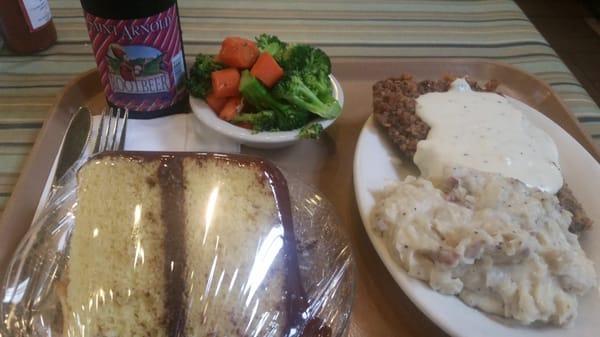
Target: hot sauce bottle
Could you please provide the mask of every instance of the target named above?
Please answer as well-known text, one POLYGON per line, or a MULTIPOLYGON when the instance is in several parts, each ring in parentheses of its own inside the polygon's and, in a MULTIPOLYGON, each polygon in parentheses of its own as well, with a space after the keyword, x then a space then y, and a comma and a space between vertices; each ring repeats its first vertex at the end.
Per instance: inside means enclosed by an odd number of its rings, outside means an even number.
POLYGON ((29 54, 41 51, 48 48, 56 42, 57 36, 49 5, 47 0, 0 0, 0 27, 4 35, 6 46, 14 52, 18 54, 29 54))
POLYGON ((81 0, 90 39, 106 97, 109 105, 129 109, 129 117, 144 119, 158 117, 187 111, 187 92, 185 88, 185 79, 186 69, 177 4, 175 0, 81 0))

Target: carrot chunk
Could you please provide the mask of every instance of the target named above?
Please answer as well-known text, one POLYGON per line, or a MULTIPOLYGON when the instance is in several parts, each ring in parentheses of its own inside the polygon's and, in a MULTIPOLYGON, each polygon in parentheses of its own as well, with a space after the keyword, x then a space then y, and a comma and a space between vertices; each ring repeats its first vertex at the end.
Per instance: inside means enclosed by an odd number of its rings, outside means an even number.
POLYGON ((228 37, 223 40, 220 51, 217 58, 220 62, 232 67, 240 69, 250 69, 260 54, 255 42, 238 37, 228 37))
POLYGON ((211 73, 212 88, 212 92, 215 97, 222 98, 230 97, 238 95, 239 93, 240 74, 238 70, 234 68, 228 68, 221 70, 215 71, 211 73))
POLYGON ((272 56, 271 54, 265 52, 261 53, 251 70, 251 74, 260 80, 263 84, 269 88, 276 84, 279 79, 283 76, 284 72, 283 70, 272 56))
POLYGON ((218 117, 226 121, 232 121, 239 113, 241 106, 241 97, 239 96, 235 96, 237 97, 232 97, 228 99, 224 106, 221 110, 218 117))
POLYGON ((211 109, 215 112, 217 113, 221 111, 225 104, 227 100, 227 98, 223 98, 217 97, 215 96, 214 92, 210 92, 206 97, 206 102, 211 109))

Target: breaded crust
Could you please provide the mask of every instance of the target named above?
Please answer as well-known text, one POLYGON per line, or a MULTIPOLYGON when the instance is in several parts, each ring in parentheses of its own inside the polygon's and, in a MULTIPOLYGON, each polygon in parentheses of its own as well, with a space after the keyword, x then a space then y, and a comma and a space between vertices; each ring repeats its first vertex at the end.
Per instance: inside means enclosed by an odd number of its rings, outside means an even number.
MULTIPOLYGON (((417 82, 411 75, 404 74, 399 77, 379 81, 373 85, 373 102, 374 114, 377 121, 386 131, 390 139, 397 147, 402 155, 412 158, 416 150, 417 143, 427 137, 430 127, 416 115, 416 100, 420 95, 432 92, 447 92, 455 78, 447 77, 440 80, 425 80, 417 82)), ((494 91, 498 85, 492 80, 481 87, 477 82, 467 79, 472 89, 476 91, 494 91)))
POLYGON ((576 234, 580 234, 582 232, 591 228, 593 222, 586 214, 578 200, 575 197, 572 191, 566 183, 565 183, 561 189, 557 192, 557 197, 561 206, 562 207, 572 213, 573 217, 571 223, 569 227, 569 231, 576 234))

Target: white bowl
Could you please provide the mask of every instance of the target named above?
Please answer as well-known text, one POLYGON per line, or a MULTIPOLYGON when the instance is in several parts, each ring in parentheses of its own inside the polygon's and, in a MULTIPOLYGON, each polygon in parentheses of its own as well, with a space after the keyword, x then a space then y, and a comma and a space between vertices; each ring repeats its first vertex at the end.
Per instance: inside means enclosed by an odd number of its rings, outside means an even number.
MULTIPOLYGON (((216 132, 234 140, 240 143, 251 147, 268 149, 269 148, 278 148, 288 146, 300 140, 299 135, 299 129, 288 131, 266 132, 257 132, 240 127, 232 124, 219 118, 213 110, 208 106, 204 100, 190 96, 190 105, 195 116, 205 125, 216 132)), ((341 85, 333 75, 329 75, 333 88, 333 95, 342 107, 344 103, 344 96, 341 85)), ((315 121, 320 123, 326 130, 336 119, 327 119, 319 118, 315 121)))

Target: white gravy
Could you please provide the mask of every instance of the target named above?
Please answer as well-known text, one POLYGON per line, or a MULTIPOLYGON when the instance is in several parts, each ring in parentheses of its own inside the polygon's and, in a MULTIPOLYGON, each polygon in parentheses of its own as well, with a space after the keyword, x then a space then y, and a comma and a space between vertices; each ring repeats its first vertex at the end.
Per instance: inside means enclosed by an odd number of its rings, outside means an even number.
POLYGON ((557 148, 550 136, 530 123, 519 109, 515 107, 504 97, 495 93, 479 92, 472 91, 465 79, 458 79, 453 82, 449 91, 441 93, 427 93, 417 98, 416 114, 431 127, 426 139, 418 143, 414 161, 425 178, 439 182, 444 179, 444 168, 460 166, 501 175, 517 179, 529 186, 554 194, 562 187, 563 180, 559 164, 557 148))

